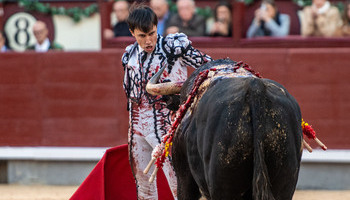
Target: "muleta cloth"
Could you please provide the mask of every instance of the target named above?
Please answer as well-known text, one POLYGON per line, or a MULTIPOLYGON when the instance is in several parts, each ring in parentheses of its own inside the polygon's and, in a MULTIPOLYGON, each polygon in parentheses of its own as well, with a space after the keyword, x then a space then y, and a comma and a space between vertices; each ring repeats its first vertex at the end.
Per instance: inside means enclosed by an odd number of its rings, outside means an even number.
MULTIPOLYGON (((136 192, 136 186, 129 163, 128 156, 128 149, 127 144, 115 147, 114 147, 107 150, 102 158, 72 196, 69 200, 133 200, 137 199, 136 192)), ((160 170, 157 177, 158 184, 158 192, 159 200, 173 200, 171 192, 163 172, 160 170)))

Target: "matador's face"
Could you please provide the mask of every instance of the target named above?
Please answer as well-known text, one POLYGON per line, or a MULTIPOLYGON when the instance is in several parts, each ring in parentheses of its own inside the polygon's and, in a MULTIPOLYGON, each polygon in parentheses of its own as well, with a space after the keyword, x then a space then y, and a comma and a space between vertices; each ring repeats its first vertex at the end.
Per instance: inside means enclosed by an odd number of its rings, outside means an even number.
POLYGON ((157 26, 154 25, 152 29, 148 32, 147 33, 142 31, 138 29, 136 29, 133 31, 130 30, 130 31, 135 38, 137 42, 141 47, 143 49, 148 53, 152 53, 155 48, 157 40, 157 26))

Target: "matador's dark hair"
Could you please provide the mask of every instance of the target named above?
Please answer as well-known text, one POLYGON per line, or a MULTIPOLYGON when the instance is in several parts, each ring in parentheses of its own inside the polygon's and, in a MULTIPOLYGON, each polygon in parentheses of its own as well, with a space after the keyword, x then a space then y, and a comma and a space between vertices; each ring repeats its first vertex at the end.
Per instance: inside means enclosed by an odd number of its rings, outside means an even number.
POLYGON ((157 26, 158 22, 157 16, 156 15, 152 9, 148 6, 143 4, 133 3, 133 4, 130 9, 130 13, 127 22, 131 31, 133 31, 136 29, 138 29, 146 33, 152 30, 153 26, 157 26))

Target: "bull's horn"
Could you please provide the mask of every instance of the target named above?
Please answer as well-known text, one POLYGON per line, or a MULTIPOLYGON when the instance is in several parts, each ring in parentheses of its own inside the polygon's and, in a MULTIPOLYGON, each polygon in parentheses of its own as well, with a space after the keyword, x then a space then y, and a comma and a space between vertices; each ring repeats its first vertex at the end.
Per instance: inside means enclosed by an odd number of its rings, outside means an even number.
POLYGON ((149 80, 146 86, 146 90, 149 94, 156 95, 163 95, 178 94, 180 93, 183 82, 172 82, 160 83, 156 83, 159 81, 160 77, 164 70, 166 66, 164 66, 149 80))

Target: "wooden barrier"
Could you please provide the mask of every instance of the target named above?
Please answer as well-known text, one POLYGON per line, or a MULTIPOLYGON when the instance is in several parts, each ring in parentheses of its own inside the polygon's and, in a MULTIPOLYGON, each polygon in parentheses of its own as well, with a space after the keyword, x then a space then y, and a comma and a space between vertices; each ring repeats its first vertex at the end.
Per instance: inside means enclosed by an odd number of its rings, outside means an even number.
POLYGON ((120 64, 121 51, 104 52, 74 53, 52 52, 43 54, 39 53, 8 53, 0 54, 0 103, 0 146, 30 146, 34 145, 47 146, 111 146, 127 143, 126 139, 128 123, 125 98, 122 87, 123 70, 120 64))
MULTIPOLYGON (((114 146, 127 143, 128 115, 126 109, 126 99, 122 87, 123 71, 120 60, 123 52, 121 48, 96 52, 62 52, 36 53, 32 52, 18 53, 6 53, 0 54, 0 146, 84 146, 99 147, 114 146)), ((241 60, 250 65, 264 77, 275 80, 284 85, 300 104, 304 120, 313 125, 320 139, 324 141, 329 148, 336 148, 343 149, 350 148, 350 137, 347 132, 350 122, 350 73, 348 53, 350 48, 271 48, 267 49, 255 48, 238 49, 234 48, 203 48, 202 50, 216 59, 228 57, 237 61, 241 60)), ((312 147, 317 146, 311 142, 312 147)))

